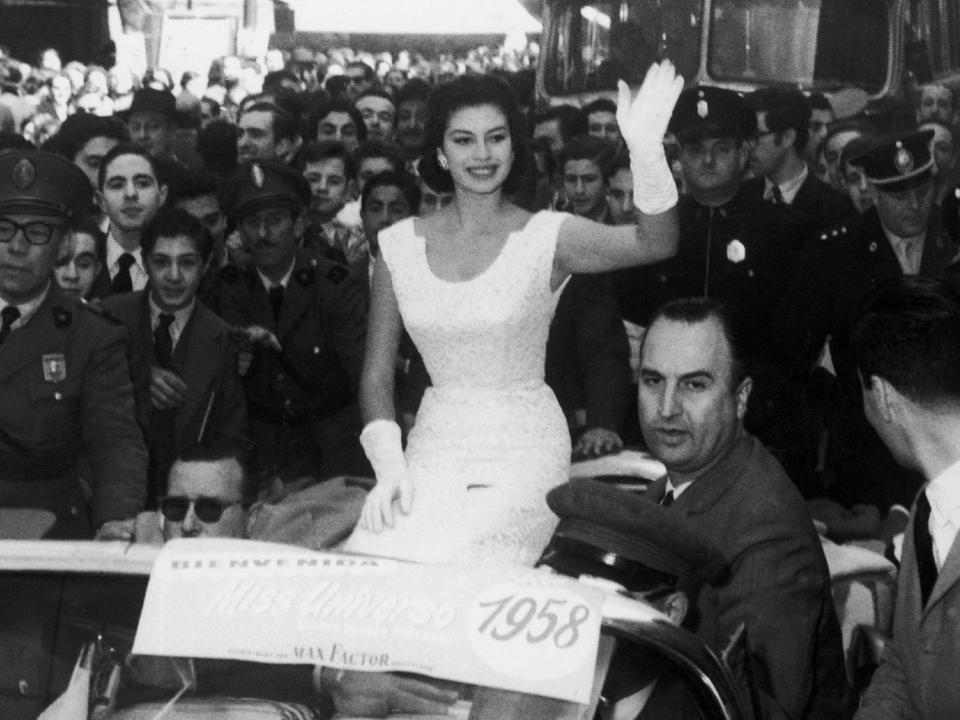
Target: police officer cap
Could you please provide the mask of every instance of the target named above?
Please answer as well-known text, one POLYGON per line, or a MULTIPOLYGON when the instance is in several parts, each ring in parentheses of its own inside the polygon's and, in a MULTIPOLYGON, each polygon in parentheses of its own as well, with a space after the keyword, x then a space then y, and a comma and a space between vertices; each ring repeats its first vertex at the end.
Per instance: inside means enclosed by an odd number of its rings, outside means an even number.
POLYGON ((860 157, 857 161, 868 180, 880 189, 889 192, 903 190, 927 180, 931 176, 934 163, 929 146, 934 133, 931 129, 907 134, 899 133, 886 136, 875 142, 869 151, 860 157))
POLYGON ((92 189, 86 175, 71 161, 63 157, 42 151, 15 149, 0 151, 0 212, 34 214, 59 216, 68 219, 80 216, 88 211, 92 203, 92 189))
POLYGON ((734 137, 744 140, 755 134, 757 127, 756 114, 747 105, 743 98, 736 92, 721 88, 706 86, 700 86, 684 90, 679 97, 668 125, 668 130, 673 133, 681 143, 710 138, 734 137))
POLYGON ((144 88, 135 93, 128 112, 128 117, 138 113, 147 112, 154 113, 165 117, 172 121, 176 119, 176 99, 170 92, 153 88, 144 88))
POLYGON ((251 213, 264 208, 282 206, 298 210, 308 205, 311 197, 310 185, 300 172, 276 160, 253 160, 243 164, 225 182, 221 189, 220 203, 230 217, 237 221, 251 213))
POLYGON ((572 480, 551 490, 547 495, 548 506, 561 518, 552 542, 561 548, 565 539, 574 540, 574 548, 583 545, 586 556, 591 554, 589 547, 599 551, 593 559, 615 567, 620 565, 640 575, 646 569, 677 579, 697 578, 711 582, 717 582, 726 571, 726 563, 720 551, 707 539, 696 533, 686 521, 676 513, 648 499, 594 480, 572 480))

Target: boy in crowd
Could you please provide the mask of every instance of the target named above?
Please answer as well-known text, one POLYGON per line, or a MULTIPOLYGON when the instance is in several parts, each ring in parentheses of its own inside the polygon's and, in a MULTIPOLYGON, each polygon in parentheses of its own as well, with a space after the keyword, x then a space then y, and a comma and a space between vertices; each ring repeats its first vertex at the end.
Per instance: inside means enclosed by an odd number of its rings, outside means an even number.
POLYGON ((367 253, 362 234, 352 227, 343 224, 337 220, 337 216, 354 192, 354 167, 350 153, 344 144, 339 142, 319 142, 307 146, 301 154, 299 165, 302 175, 310 185, 311 199, 307 214, 307 227, 304 234, 304 246, 345 265, 363 257, 367 253))

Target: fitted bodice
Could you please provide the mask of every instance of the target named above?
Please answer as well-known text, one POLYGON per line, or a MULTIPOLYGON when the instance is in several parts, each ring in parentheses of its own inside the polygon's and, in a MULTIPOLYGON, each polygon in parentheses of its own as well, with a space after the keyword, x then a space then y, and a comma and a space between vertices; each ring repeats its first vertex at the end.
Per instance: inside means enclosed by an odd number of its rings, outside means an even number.
POLYGON ((562 288, 554 292, 550 287, 558 230, 566 215, 542 211, 533 216, 523 228, 510 234, 495 260, 479 276, 463 281, 447 281, 435 275, 428 263, 424 238, 415 233, 413 219, 406 220, 381 233, 380 244, 389 269, 405 327, 419 349, 434 386, 438 389, 466 386, 475 389, 501 390, 538 386, 543 383, 546 341, 551 319, 562 288))

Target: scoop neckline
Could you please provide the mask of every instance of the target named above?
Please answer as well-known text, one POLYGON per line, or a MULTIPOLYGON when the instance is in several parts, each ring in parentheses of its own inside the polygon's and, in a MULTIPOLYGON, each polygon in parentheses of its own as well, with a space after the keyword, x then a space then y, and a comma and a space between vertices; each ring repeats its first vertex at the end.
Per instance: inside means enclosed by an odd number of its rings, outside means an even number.
POLYGON ((460 285, 474 282, 491 273, 494 268, 500 263, 502 257, 507 253, 507 249, 515 235, 525 232, 530 226, 534 219, 543 212, 542 210, 531 214, 523 226, 508 233, 502 246, 493 260, 475 276, 459 280, 450 280, 437 275, 431 266, 426 253, 426 237, 416 232, 415 218, 410 218, 411 234, 421 242, 420 256, 428 274, 435 280, 443 284, 460 285))

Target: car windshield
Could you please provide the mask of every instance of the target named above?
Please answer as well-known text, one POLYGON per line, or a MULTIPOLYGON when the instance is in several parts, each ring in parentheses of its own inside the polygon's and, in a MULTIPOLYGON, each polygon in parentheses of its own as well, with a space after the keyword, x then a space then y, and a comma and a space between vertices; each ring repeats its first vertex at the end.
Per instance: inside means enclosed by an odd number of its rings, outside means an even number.
POLYGON ((709 22, 705 68, 708 80, 750 85, 783 84, 827 91, 852 86, 874 93, 882 88, 887 77, 889 29, 886 0, 713 0, 709 17, 705 19, 703 0, 677 0, 667 3, 656 0, 555 0, 551 5, 545 45, 544 88, 551 97, 614 90, 618 78, 638 86, 647 67, 659 58, 669 58, 688 81, 701 76, 701 47, 705 22, 709 22))

